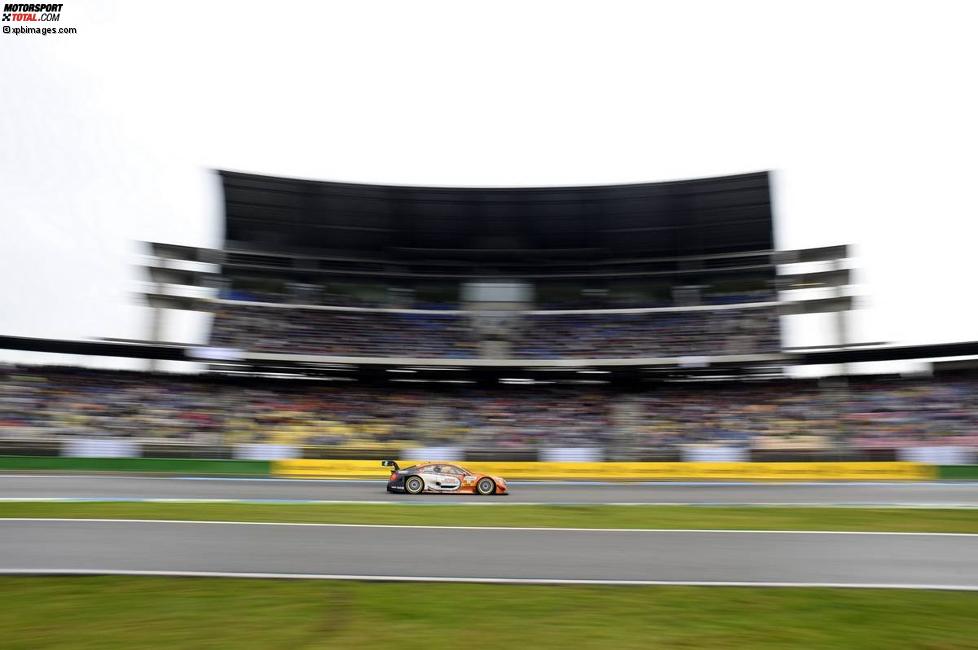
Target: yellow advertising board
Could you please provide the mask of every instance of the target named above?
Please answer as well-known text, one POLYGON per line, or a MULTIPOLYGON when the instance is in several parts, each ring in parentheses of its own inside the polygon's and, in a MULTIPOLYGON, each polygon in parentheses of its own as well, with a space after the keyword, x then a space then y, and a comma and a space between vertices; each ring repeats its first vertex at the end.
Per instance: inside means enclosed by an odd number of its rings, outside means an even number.
MULTIPOLYGON (((713 480, 717 481, 760 480, 782 481, 857 480, 927 480, 936 478, 936 468, 927 464, 908 462, 593 462, 462 462, 470 471, 500 476, 506 479, 625 480, 713 480)), ((390 472, 377 461, 296 459, 273 462, 272 472, 277 476, 320 478, 385 478, 390 472)), ((402 461, 403 466, 411 465, 414 461, 402 461)))
MULTIPOLYGON (((332 477, 341 478, 386 478, 389 474, 388 468, 382 467, 379 460, 350 460, 293 459, 289 460, 272 461, 272 475, 293 477, 326 478, 332 477)), ((411 461, 403 461, 402 465, 411 465, 411 461)))

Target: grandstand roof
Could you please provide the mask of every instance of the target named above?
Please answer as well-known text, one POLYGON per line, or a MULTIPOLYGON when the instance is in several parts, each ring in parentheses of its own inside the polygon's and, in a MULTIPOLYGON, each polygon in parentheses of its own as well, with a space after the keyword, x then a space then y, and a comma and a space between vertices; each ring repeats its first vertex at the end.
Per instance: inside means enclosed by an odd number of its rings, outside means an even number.
MULTIPOLYGON (((400 365, 511 369, 550 368, 563 367, 576 368, 599 367, 609 369, 648 366, 680 366, 688 360, 683 358, 663 359, 541 359, 455 359, 360 357, 323 357, 269 353, 250 353, 212 348, 189 344, 162 344, 134 341, 84 341, 6 336, 0 335, 0 349, 94 356, 182 361, 198 361, 212 359, 219 353, 237 352, 236 358, 220 359, 229 363, 292 363, 309 362, 366 366, 396 367, 400 365)), ((710 363, 723 365, 752 364, 757 362, 780 361, 801 365, 852 363, 903 360, 943 359, 958 357, 978 357, 978 340, 928 345, 897 346, 889 345, 852 349, 831 349, 803 352, 708 357, 710 363)))
POLYGON ((626 257, 676 257, 773 250, 773 229, 768 172, 669 182, 580 187, 470 188, 386 186, 293 179, 220 171, 225 197, 227 247, 261 251, 332 252, 398 260, 602 260, 626 257))

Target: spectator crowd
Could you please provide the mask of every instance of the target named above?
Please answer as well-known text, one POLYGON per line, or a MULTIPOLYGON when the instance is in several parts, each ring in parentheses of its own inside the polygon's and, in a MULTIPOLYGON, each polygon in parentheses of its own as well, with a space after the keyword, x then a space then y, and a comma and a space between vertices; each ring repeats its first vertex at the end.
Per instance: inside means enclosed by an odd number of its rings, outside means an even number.
POLYGON ((668 449, 687 444, 719 442, 765 448, 798 446, 865 449, 951 443, 978 446, 978 377, 933 380, 855 381, 845 390, 826 388, 814 382, 799 380, 713 384, 656 384, 643 391, 625 391, 596 386, 519 386, 434 388, 283 380, 234 380, 205 376, 181 376, 81 369, 0 367, 0 440, 84 437, 156 439, 218 445, 252 442, 338 447, 458 445, 473 448, 525 449, 552 446, 616 446, 668 449))
POLYGON ((700 356, 778 352, 780 348, 780 333, 777 313, 769 309, 747 310, 711 310, 687 312, 658 312, 635 314, 602 314, 536 315, 526 318, 514 344, 515 356, 522 358, 619 358, 700 356))
POLYGON ((478 357, 478 345, 468 324, 461 318, 448 315, 372 311, 368 312, 243 306, 232 306, 215 313, 210 342, 216 346, 242 349, 251 351, 333 356, 373 356, 464 359, 478 357))
MULTIPOLYGON (((583 314, 537 314, 515 317, 503 337, 510 341, 503 354, 525 359, 666 357, 777 352, 781 348, 777 312, 766 308, 666 312, 583 314)), ((481 335, 469 315, 417 313, 390 311, 351 311, 245 306, 226 306, 215 314, 211 338, 212 345, 253 351, 333 356, 376 356, 463 359, 479 357, 481 335)))

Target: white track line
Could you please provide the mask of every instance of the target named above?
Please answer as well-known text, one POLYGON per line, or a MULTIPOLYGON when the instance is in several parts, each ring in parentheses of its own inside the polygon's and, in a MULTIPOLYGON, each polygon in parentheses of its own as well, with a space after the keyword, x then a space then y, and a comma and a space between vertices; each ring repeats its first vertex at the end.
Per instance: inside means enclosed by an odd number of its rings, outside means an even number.
MULTIPOLYGON (((848 486, 879 487, 945 487, 951 485, 978 486, 978 481, 958 480, 939 481, 929 480, 856 481, 850 480, 825 481, 781 480, 758 481, 744 480, 714 481, 700 481, 666 480, 654 481, 638 479, 633 480, 625 479, 613 481, 540 479, 542 480, 519 479, 508 482, 512 486, 615 486, 619 487, 636 486, 665 486, 688 487, 693 486, 712 487, 844 487, 848 486)), ((37 474, 26 471, 22 473, 12 473, 0 474, 0 478, 53 478, 76 479, 81 478, 161 481, 228 481, 276 483, 280 482, 313 484, 320 483, 380 484, 386 483, 386 478, 345 478, 264 476, 260 477, 238 476, 148 476, 139 474, 82 472, 55 474, 37 474)))
POLYGON ((196 498, 88 497, 0 497, 0 503, 136 503, 288 505, 398 505, 425 507, 462 506, 468 507, 517 506, 547 506, 551 507, 612 506, 643 507, 652 506, 729 508, 733 507, 766 508, 777 507, 802 508, 898 509, 943 509, 947 510, 978 509, 978 504, 937 502, 931 503, 822 502, 569 502, 474 501, 431 500, 426 496, 418 500, 405 499, 369 500, 274 499, 196 498))
POLYGON ((708 581, 662 580, 619 580, 470 577, 409 576, 282 573, 180 571, 154 570, 46 569, 21 569, 0 567, 0 574, 9 575, 82 576, 117 575, 134 576, 276 579, 344 580, 383 582, 481 583, 486 584, 557 585, 678 586, 800 588, 899 589, 966 591, 978 591, 978 586, 972 585, 917 584, 909 583, 855 583, 708 581))
POLYGON ((537 532, 629 533, 677 533, 823 535, 890 536, 918 536, 978 538, 978 533, 915 532, 895 531, 838 531, 816 530, 690 529, 664 528, 591 528, 567 527, 464 526, 414 525, 293 522, 267 522, 147 519, 77 518, 0 518, 0 524, 9 522, 96 523, 167 524, 299 527, 429 530, 537 532))

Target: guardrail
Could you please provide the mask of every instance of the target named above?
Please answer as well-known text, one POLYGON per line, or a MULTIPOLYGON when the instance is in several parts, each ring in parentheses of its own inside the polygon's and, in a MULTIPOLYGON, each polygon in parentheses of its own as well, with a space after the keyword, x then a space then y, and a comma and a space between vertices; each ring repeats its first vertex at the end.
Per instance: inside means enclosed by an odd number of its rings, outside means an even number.
POLYGON ((216 459, 129 458, 74 458, 50 456, 0 456, 0 470, 87 472, 145 473, 173 474, 186 475, 224 475, 267 476, 271 474, 271 463, 267 461, 259 461, 216 459))
MULTIPOLYGON (((653 462, 548 463, 511 461, 474 462, 464 461, 468 469, 519 480, 710 480, 714 481, 867 480, 908 481, 931 480, 978 480, 978 465, 941 466, 910 462, 760 462, 747 463, 653 462)), ((297 478, 370 478, 382 480, 389 474, 376 460, 350 459, 307 459, 276 461, 152 458, 70 458, 54 456, 0 456, 0 471, 28 471, 145 473, 199 476, 226 475, 262 477, 273 476, 297 478)))
MULTIPOLYGON (((484 462, 466 463, 465 467, 471 471, 501 476, 507 479, 546 480, 712 480, 716 481, 855 480, 931 480, 939 477, 935 466, 910 462, 880 462, 856 463, 842 462, 808 463, 691 462, 484 462)), ((339 477, 344 478, 385 478, 388 472, 371 461, 316 460, 300 459, 272 462, 272 474, 277 476, 303 478, 339 477)))

